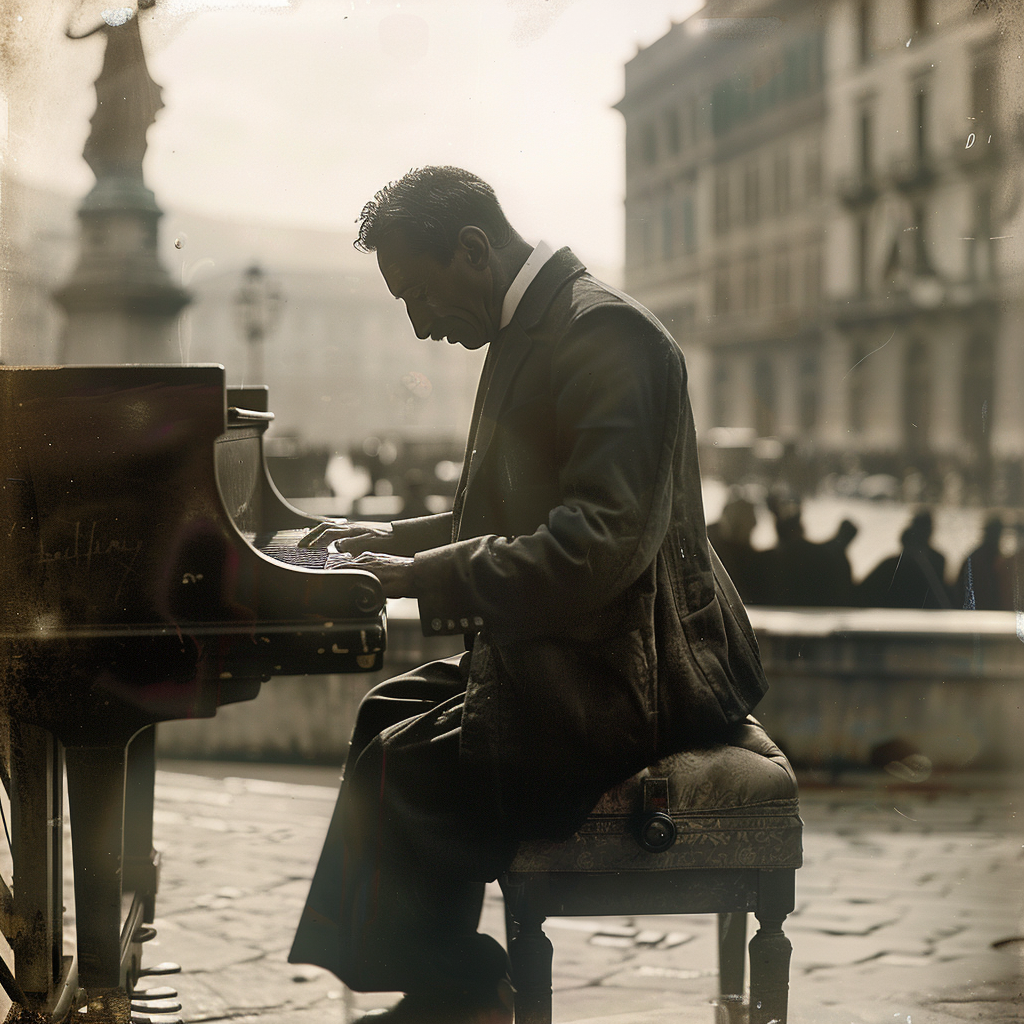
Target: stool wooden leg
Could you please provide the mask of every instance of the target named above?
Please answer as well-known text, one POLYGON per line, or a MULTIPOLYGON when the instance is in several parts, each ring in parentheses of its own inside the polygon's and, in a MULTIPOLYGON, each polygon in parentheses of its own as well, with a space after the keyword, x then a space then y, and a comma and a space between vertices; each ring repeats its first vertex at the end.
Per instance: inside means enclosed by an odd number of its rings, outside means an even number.
POLYGON ((760 926, 750 943, 751 983, 750 1008, 750 1024, 786 1024, 788 1009, 789 970, 792 946, 782 929, 785 918, 794 906, 795 871, 761 871, 756 916, 760 926))
POLYGON ((513 915, 515 926, 509 939, 509 954, 516 991, 515 1004, 515 1016, 517 1024, 551 1024, 552 1014, 552 944, 543 931, 544 915, 534 913, 526 904, 514 908, 513 915))

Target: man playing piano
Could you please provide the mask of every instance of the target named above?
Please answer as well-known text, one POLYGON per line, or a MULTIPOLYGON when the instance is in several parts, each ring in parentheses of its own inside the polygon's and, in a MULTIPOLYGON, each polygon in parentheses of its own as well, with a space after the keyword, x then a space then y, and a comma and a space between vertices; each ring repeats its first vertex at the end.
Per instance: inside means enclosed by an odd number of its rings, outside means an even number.
POLYGON ((752 632, 734 588, 706 540, 695 437, 681 351, 665 329, 643 306, 592 278, 569 249, 533 248, 509 225, 491 187, 470 173, 451 167, 424 167, 383 188, 362 210, 358 247, 375 253, 389 291, 404 302, 416 336, 477 348, 488 345, 453 512, 387 524, 322 523, 302 543, 331 545, 379 577, 387 596, 417 598, 425 634, 466 634, 467 652, 383 683, 366 696, 357 718, 339 799, 289 959, 326 966, 357 991, 405 991, 402 1001, 374 1020, 394 1024, 512 1021, 506 951, 477 928, 485 884, 507 868, 520 839, 569 837, 605 790, 668 753, 715 743, 755 705, 766 688, 752 632))

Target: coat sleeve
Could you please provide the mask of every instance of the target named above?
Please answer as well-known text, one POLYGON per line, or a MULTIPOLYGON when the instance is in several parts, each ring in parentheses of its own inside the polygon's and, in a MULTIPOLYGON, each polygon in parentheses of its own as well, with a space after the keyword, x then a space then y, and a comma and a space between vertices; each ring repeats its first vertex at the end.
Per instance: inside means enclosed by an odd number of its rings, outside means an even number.
POLYGON ((554 414, 553 461, 561 501, 534 533, 517 537, 481 536, 420 553, 415 558, 413 579, 425 632, 429 634, 487 628, 496 633, 581 637, 593 635, 595 624, 653 560, 669 526, 672 508, 673 460, 685 394, 685 375, 680 351, 656 325, 630 306, 595 308, 577 319, 554 346, 550 360, 549 395, 554 414))
POLYGON ((452 534, 452 512, 443 513, 394 521, 392 525, 392 541, 389 546, 392 553, 405 556, 412 556, 421 550, 431 549, 450 542, 452 534))

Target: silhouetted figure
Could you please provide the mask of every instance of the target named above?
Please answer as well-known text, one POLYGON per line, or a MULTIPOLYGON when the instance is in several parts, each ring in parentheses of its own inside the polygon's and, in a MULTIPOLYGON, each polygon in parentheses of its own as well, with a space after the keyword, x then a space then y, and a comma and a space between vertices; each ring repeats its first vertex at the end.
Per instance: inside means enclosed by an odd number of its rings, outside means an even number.
POLYGON ((850 562, 847 552, 850 544, 858 533, 858 528, 850 519, 844 519, 840 524, 834 536, 820 545, 828 560, 829 589, 832 599, 830 603, 834 606, 849 606, 855 604, 855 590, 850 562))
POLYGON ((958 606, 967 609, 990 610, 1012 610, 1012 585, 1013 567, 1010 560, 1003 555, 999 547, 1004 527, 1002 519, 994 515, 985 524, 982 543, 967 556, 962 566, 956 583, 955 594, 958 606))
POLYGON ((729 500, 724 507, 718 522, 708 527, 708 536, 745 603, 752 604, 765 603, 765 553, 752 547, 751 539, 756 523, 755 506, 749 501, 741 497, 734 497, 729 500))
POLYGON ((952 607, 951 597, 944 580, 945 570, 945 557, 929 545, 933 524, 931 513, 923 510, 915 515, 901 537, 903 548, 899 555, 884 559, 858 586, 859 605, 871 607, 940 609, 952 607))
POLYGON ((852 577, 845 550, 858 530, 852 522, 845 520, 833 538, 819 543, 808 540, 804 534, 800 504, 784 498, 771 497, 768 504, 776 520, 777 546, 765 553, 765 588, 767 592, 765 603, 792 607, 833 607, 850 605, 853 597, 852 577))

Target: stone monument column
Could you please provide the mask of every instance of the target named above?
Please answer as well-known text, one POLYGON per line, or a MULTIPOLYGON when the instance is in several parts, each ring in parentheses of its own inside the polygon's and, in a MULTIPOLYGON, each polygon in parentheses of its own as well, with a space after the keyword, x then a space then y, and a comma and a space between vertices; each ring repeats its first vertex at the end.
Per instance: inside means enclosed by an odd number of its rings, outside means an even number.
POLYGON ((103 67, 95 83, 97 104, 83 155, 97 179, 78 210, 81 254, 70 280, 52 295, 68 316, 57 361, 77 364, 180 362, 176 320, 191 297, 172 281, 157 256, 157 226, 161 213, 153 193, 144 185, 142 163, 146 148, 146 133, 161 108, 160 89, 148 74, 137 17, 125 11, 118 23, 105 22, 79 38, 102 31, 107 39, 103 67))

